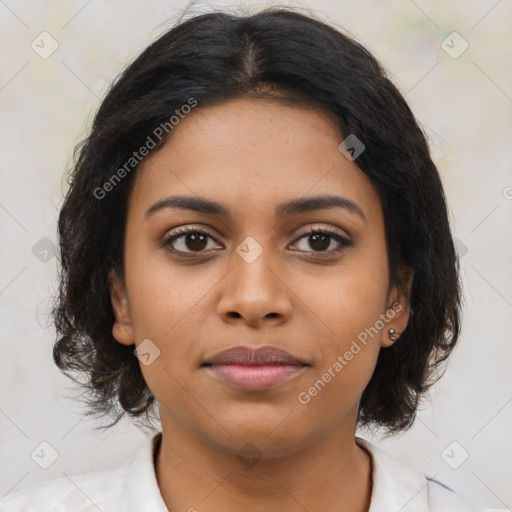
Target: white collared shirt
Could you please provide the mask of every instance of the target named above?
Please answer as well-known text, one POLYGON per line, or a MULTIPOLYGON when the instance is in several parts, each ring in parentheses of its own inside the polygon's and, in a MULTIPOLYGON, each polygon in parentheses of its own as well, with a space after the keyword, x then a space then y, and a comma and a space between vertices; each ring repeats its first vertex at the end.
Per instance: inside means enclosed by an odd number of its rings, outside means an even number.
MULTIPOLYGON (((154 450, 162 433, 157 433, 147 440, 141 448, 134 456, 86 473, 74 476, 58 478, 35 484, 24 490, 9 494, 0 500, 0 512, 135 512, 168 512, 158 486, 153 462, 154 450)), ((400 463, 366 440, 356 437, 356 442, 364 447, 371 454, 373 470, 373 483, 371 503, 369 512, 501 512, 497 509, 477 509, 466 502, 463 498, 440 483, 430 479, 421 473, 400 463)), ((201 509, 199 502, 196 508, 201 509)), ((195 503, 191 503, 192 511, 195 503)))

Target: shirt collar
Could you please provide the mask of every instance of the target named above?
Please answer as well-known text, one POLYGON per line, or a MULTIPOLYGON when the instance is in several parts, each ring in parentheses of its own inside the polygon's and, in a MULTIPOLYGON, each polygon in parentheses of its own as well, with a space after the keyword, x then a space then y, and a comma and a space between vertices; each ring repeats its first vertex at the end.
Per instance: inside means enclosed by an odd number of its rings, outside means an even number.
MULTIPOLYGON (((368 441, 356 436, 355 442, 368 452, 372 461, 372 492, 370 508, 368 512, 387 512, 391 511, 410 512, 428 512, 428 482, 424 474, 402 464, 368 441)), ((126 493, 134 510, 145 512, 168 512, 158 486, 154 465, 154 454, 161 440, 162 433, 158 432, 148 439, 134 457, 128 473, 126 493)))
POLYGON ((388 455, 379 448, 368 441, 356 436, 356 443, 368 452, 372 460, 372 494, 370 507, 368 512, 385 512, 389 511, 412 512, 429 512, 427 478, 422 473, 399 462, 388 455))
POLYGON ((148 439, 133 458, 127 477, 125 493, 128 498, 127 500, 130 504, 130 510, 144 512, 168 512, 168 510, 159 489, 157 481, 154 463, 154 457, 155 451, 161 440, 162 433, 158 432, 148 439))

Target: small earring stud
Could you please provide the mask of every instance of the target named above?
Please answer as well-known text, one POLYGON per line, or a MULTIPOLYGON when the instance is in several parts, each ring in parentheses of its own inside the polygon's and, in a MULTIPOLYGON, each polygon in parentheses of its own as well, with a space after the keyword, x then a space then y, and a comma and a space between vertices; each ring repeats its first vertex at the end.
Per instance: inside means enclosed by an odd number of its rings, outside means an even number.
POLYGON ((389 334, 389 338, 394 341, 398 339, 400 337, 398 336, 394 336, 395 334, 399 334, 398 332, 391 328, 388 332, 389 334))

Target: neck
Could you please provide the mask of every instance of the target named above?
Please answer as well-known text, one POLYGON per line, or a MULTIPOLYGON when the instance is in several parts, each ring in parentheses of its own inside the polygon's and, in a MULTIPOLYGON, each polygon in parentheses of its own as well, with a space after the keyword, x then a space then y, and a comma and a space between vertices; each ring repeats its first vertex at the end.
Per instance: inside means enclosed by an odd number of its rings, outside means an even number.
POLYGON ((231 452, 214 445, 173 423, 162 423, 162 438, 156 459, 155 469, 161 493, 169 511, 185 510, 207 512, 217 512, 231 509, 255 512, 270 512, 316 510, 343 512, 367 512, 370 506, 372 483, 372 465, 370 455, 361 447, 356 444, 354 431, 349 435, 337 430, 311 444, 292 450, 280 456, 268 456, 258 451, 251 452, 250 444, 245 445, 244 450, 231 452))

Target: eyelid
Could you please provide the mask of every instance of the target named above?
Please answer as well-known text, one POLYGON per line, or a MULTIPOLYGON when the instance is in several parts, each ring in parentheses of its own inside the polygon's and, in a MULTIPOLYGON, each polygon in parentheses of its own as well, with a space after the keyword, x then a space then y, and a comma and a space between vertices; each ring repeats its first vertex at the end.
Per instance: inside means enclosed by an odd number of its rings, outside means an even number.
MULTIPOLYGON (((329 234, 338 236, 348 243, 352 241, 349 236, 335 228, 330 226, 323 226, 318 223, 305 227, 301 228, 300 230, 296 232, 295 236, 300 238, 303 235, 309 234, 313 234, 317 231, 325 232, 329 234)), ((297 238, 294 240, 297 241, 297 238)))
POLYGON ((167 231, 166 232, 163 238, 168 239, 171 237, 182 234, 186 234, 189 232, 197 231, 198 232, 203 232, 209 236, 213 239, 217 240, 220 236, 216 234, 213 234, 217 231, 209 226, 192 224, 187 224, 178 226, 167 231))
MULTIPOLYGON (((313 233, 316 231, 322 231, 327 233, 336 235, 343 239, 347 243, 351 242, 350 237, 344 233, 338 231, 336 228, 328 226, 323 226, 318 223, 314 223, 313 225, 308 225, 299 229, 295 234, 294 242, 296 242, 301 236, 313 233)), ((216 238, 218 236, 213 234, 208 230, 213 228, 204 229, 206 228, 202 225, 190 224, 186 224, 172 229, 164 235, 164 239, 167 240, 171 237, 181 234, 185 234, 196 229, 200 232, 204 232, 217 241, 216 238)))

